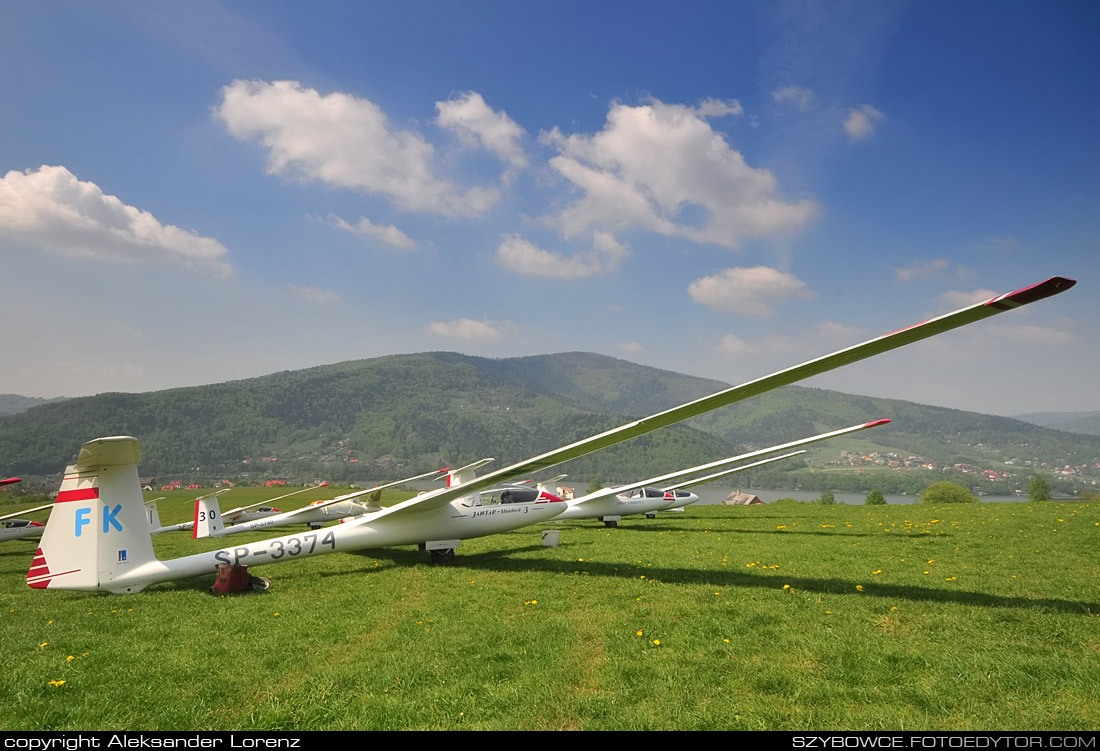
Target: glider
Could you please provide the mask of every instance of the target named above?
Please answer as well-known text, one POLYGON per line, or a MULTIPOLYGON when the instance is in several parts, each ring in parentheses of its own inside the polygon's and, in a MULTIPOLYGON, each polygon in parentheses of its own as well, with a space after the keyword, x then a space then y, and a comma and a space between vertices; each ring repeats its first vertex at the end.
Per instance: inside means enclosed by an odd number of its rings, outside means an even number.
POLYGON ((43 535, 46 526, 41 522, 13 518, 52 507, 54 503, 44 505, 6 515, 0 517, 0 541, 28 538, 37 538, 43 535))
POLYGON ((622 516, 653 513, 683 506, 698 500, 698 496, 682 489, 782 458, 788 458, 791 454, 724 471, 696 481, 686 482, 667 488, 650 487, 672 480, 677 480, 699 473, 768 454, 886 424, 890 420, 882 419, 735 456, 626 485, 602 489, 566 502, 566 509, 553 520, 556 521, 599 518, 607 527, 615 527, 622 516))
POLYGON ((234 568, 294 560, 314 555, 416 543, 450 552, 464 539, 493 534, 547 521, 565 509, 563 500, 545 491, 501 484, 512 478, 530 475, 572 459, 768 391, 924 339, 1063 292, 1076 284, 1071 278, 1053 277, 1044 282, 990 299, 749 382, 694 400, 472 479, 443 488, 321 530, 278 537, 169 560, 159 560, 154 554, 137 474, 140 451, 137 439, 126 436, 101 438, 84 443, 74 464, 68 467, 51 516, 27 576, 29 587, 133 594, 155 583, 213 573, 222 563, 234 568))
POLYGON ((272 527, 296 524, 308 524, 312 530, 320 529, 325 522, 340 520, 381 511, 380 497, 383 490, 399 486, 406 483, 436 476, 451 470, 441 469, 341 496, 330 500, 316 501, 299 509, 241 522, 233 522, 231 527, 223 524, 230 517, 231 512, 220 513, 216 493, 196 499, 195 522, 187 523, 189 528, 194 526, 194 538, 218 537, 272 527), (353 499, 368 494, 368 501, 365 505, 353 499))
MULTIPOLYGON (((321 483, 273 498, 229 510, 222 515, 222 521, 231 524, 242 523, 267 518, 281 513, 279 509, 266 505, 295 495, 328 486, 328 483, 321 483)), ((173 525, 161 526, 157 504, 164 497, 145 502, 146 512, 152 535, 173 531, 191 531, 194 527, 194 520, 173 525)), ((229 492, 233 488, 226 488, 196 499, 196 503, 229 492)))

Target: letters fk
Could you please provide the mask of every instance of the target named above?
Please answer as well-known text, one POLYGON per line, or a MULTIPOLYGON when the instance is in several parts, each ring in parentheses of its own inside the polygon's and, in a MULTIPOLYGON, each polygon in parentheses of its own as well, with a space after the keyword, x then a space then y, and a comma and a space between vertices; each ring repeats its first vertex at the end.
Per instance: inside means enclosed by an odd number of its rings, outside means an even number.
MULTIPOLYGON (((123 528, 117 517, 122 508, 121 504, 116 504, 113 509, 108 506, 103 506, 103 519, 102 530, 104 534, 108 533, 112 525, 117 531, 121 532, 123 528)), ((77 510, 75 516, 75 536, 81 537, 83 527, 91 524, 90 516, 92 512, 91 507, 86 507, 77 510)))

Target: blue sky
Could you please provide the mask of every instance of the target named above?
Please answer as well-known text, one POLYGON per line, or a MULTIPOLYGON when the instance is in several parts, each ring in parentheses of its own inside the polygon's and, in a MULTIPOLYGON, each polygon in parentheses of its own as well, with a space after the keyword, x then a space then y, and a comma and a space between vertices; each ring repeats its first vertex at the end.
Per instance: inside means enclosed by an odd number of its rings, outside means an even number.
POLYGON ((1100 274, 1100 100, 1099 7, 1092 3, 922 2, 515 3, 511 2, 16 2, 0 5, 0 256, 3 272, 1 393, 48 396, 148 390, 215 382, 392 353, 448 350, 497 358, 583 349, 734 384, 1054 275, 1077 277, 1079 286, 1060 297, 807 381, 807 385, 993 413, 1100 409, 1092 377, 1100 368, 1091 284, 1100 274))

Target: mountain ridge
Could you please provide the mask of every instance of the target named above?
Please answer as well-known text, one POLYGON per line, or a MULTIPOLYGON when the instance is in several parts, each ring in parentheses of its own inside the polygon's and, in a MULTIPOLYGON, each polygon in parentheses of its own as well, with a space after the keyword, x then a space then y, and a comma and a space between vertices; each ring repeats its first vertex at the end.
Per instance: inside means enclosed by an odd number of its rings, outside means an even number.
MULTIPOLYGON (((142 441, 144 474, 170 473, 323 476, 327 479, 389 479, 493 455, 500 466, 725 388, 726 384, 583 351, 493 360, 444 351, 355 360, 221 383, 134 394, 110 393, 35 406, 19 414, 0 417, 0 451, 6 471, 45 475, 58 473, 82 441, 108 434, 133 434, 142 441)), ((912 457, 936 466, 1027 467, 1050 470, 1094 464, 1100 456, 1100 439, 1047 429, 1009 418, 796 386, 787 386, 572 462, 562 472, 617 481, 652 475, 874 419, 891 418, 894 424, 851 438, 828 442, 807 456, 840 463, 840 453, 912 457)))

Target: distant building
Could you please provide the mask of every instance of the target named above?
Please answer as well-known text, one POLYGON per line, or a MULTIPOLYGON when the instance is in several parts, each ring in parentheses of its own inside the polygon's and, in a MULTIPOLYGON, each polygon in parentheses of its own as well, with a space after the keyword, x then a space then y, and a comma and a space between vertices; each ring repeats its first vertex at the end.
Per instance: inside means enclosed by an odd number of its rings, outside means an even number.
POLYGON ((740 491, 735 491, 722 501, 722 505, 762 505, 765 503, 757 496, 752 494, 744 493, 740 491))

